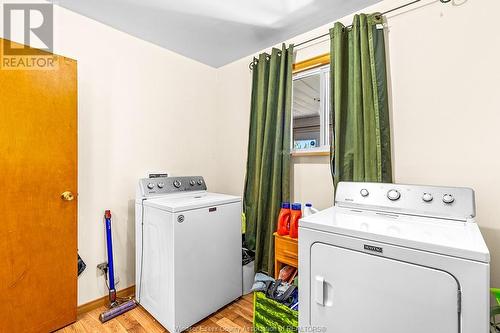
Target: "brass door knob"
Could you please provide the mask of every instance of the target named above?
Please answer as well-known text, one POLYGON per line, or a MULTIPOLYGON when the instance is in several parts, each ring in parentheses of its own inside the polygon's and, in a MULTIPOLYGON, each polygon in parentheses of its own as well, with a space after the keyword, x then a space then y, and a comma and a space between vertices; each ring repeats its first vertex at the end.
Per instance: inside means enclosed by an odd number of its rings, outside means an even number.
POLYGON ((73 193, 69 191, 66 191, 61 194, 61 199, 67 201, 73 201, 74 199, 75 198, 73 193))

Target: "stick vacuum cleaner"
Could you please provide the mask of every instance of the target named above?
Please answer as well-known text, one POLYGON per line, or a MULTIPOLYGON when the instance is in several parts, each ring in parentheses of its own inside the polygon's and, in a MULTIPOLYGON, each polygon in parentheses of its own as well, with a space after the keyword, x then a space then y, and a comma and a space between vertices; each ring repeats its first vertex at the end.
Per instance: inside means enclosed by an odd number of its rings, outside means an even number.
POLYGON ((109 295, 110 309, 100 315, 100 321, 103 323, 107 321, 136 307, 137 306, 135 300, 128 298, 124 299, 120 298, 117 298, 116 294, 114 276, 114 268, 112 246, 111 219, 111 214, 110 210, 106 210, 105 213, 106 230, 107 244, 108 268, 109 284, 109 295))

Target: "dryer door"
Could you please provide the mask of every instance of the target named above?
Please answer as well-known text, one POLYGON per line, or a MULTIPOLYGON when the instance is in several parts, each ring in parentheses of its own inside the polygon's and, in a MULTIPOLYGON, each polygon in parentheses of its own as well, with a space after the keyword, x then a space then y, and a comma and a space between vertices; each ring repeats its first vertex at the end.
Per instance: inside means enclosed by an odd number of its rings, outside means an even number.
POLYGON ((344 333, 362 332, 383 333, 455 333, 459 332, 459 287, 454 277, 449 273, 374 255, 315 242, 311 249, 311 325, 315 327, 326 327, 327 332, 344 333))

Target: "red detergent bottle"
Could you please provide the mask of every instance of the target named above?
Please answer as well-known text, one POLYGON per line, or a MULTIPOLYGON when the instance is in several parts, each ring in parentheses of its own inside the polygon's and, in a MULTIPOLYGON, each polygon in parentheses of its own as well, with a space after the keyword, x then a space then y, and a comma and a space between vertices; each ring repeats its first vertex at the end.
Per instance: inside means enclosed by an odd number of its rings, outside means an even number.
POLYGON ((290 203, 288 202, 283 202, 281 205, 281 209, 278 218, 278 227, 277 231, 278 235, 283 236, 287 235, 289 234, 290 224, 290 203))
POLYGON ((290 230, 289 234, 291 238, 298 238, 298 230, 299 220, 302 216, 301 205, 300 203, 294 203, 293 205, 292 203, 292 208, 290 216, 290 230))

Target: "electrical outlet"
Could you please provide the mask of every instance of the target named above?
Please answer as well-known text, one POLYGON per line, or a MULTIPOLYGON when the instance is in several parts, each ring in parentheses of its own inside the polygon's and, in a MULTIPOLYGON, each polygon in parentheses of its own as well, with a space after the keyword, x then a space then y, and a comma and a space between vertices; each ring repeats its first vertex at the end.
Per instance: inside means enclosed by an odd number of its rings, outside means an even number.
POLYGON ((106 262, 104 262, 97 265, 98 276, 104 275, 107 273, 108 267, 108 263, 106 262))

